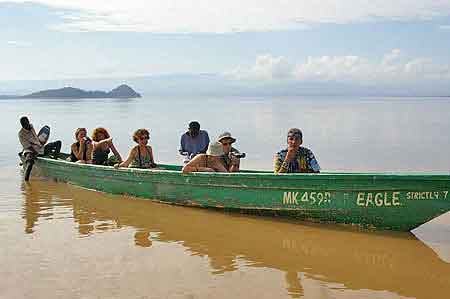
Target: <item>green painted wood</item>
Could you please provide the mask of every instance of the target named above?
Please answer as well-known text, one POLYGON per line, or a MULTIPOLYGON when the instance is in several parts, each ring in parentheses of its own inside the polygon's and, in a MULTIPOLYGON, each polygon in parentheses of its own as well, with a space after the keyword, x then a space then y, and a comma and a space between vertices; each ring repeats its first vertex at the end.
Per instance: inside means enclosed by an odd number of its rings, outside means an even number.
POLYGON ((278 175, 265 171, 247 171, 239 173, 201 173, 181 174, 181 166, 167 165, 159 165, 160 170, 148 170, 125 168, 117 170, 111 167, 80 164, 45 158, 39 158, 35 165, 40 175, 92 189, 115 194, 127 194, 142 198, 174 204, 231 210, 238 210, 250 213, 288 217, 315 222, 329 222, 356 225, 368 228, 391 230, 408 231, 450 210, 450 173, 434 174, 326 173, 316 174, 290 174, 278 175))

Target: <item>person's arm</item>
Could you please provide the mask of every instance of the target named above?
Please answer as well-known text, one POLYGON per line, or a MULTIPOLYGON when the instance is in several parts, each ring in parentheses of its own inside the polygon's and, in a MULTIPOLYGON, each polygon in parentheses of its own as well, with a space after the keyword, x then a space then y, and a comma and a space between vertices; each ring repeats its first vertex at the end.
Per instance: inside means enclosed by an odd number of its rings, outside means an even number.
POLYGON ((236 158, 237 157, 232 157, 231 160, 231 165, 229 169, 229 172, 239 172, 240 166, 240 159, 236 158))
POLYGON ((277 153, 274 158, 274 172, 277 174, 284 173, 288 172, 288 168, 289 164, 281 159, 280 154, 277 153))
MULTIPOLYGON (((90 142, 84 145, 87 147, 86 154, 86 163, 88 164, 92 164, 93 156, 93 146, 92 142, 90 142)), ((81 149, 81 146, 80 147, 81 149)))
POLYGON ((184 135, 185 137, 184 133, 181 137, 180 142, 180 147, 179 152, 182 156, 184 152, 188 152, 187 151, 185 147, 185 140, 184 135))
POLYGON ((136 146, 131 149, 127 159, 124 161, 120 163, 115 164, 114 166, 115 168, 122 167, 128 167, 135 158, 137 153, 137 146, 136 146))
POLYGON ((239 154, 240 152, 236 149, 233 147, 231 150, 230 160, 231 164, 228 170, 230 172, 239 172, 240 166, 240 159, 235 156, 234 154, 239 154))
POLYGON ((120 164, 121 161, 122 163, 122 158, 120 154, 117 150, 111 140, 110 147, 110 148, 113 153, 117 158, 120 164))
POLYGON ((38 137, 37 136, 33 127, 32 128, 31 126, 30 133, 28 133, 24 131, 19 131, 19 140, 22 145, 23 148, 26 149, 30 149, 34 147, 35 146, 41 147, 42 145, 39 141, 38 137))
POLYGON ((201 152, 204 153, 206 153, 207 150, 210 142, 209 136, 207 132, 208 131, 203 131, 204 133, 205 142, 205 146, 202 150, 201 152))
POLYGON ((293 146, 289 146, 286 154, 284 159, 283 161, 281 157, 278 152, 275 158, 276 159, 275 164, 275 173, 279 174, 280 173, 285 173, 289 172, 289 167, 290 163, 294 160, 297 154, 298 148, 297 148, 293 146))
POLYGON ((80 142, 80 145, 78 149, 77 150, 76 143, 72 144, 71 149, 72 152, 78 160, 83 160, 84 144, 84 142, 80 142))
POLYGON ((112 143, 112 137, 109 138, 105 139, 104 139, 100 141, 96 142, 95 143, 95 149, 98 146, 108 143, 111 147, 112 143))
POLYGON ((220 163, 214 163, 214 165, 212 167, 215 172, 229 173, 227 172, 229 172, 222 163, 218 162, 220 163))
POLYGON ((20 132, 19 130, 19 140, 24 150, 27 149, 28 149, 32 146, 30 141, 29 138, 26 138, 26 135, 22 129, 20 132))
POLYGON ((201 172, 213 172, 216 171, 212 168, 200 166, 201 165, 203 164, 204 155, 197 155, 184 166, 182 170, 182 173, 201 172))
POLYGON ((30 124, 31 128, 31 132, 33 136, 33 141, 40 145, 41 144, 39 140, 38 136, 33 125, 30 124))

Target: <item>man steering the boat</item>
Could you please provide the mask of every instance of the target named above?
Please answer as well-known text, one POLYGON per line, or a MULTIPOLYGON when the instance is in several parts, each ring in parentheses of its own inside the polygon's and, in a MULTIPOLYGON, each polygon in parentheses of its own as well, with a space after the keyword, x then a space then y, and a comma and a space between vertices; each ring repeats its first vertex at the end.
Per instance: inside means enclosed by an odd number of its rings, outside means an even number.
POLYGON ((24 155, 41 156, 46 156, 52 153, 55 160, 59 155, 62 144, 60 140, 46 144, 49 135, 43 136, 38 136, 33 126, 29 121, 28 117, 24 116, 20 118, 21 129, 18 134, 19 140, 23 148, 22 152, 24 155))
POLYGON ((313 153, 310 149, 301 146, 303 139, 302 131, 297 128, 292 128, 288 130, 287 138, 287 142, 288 148, 280 151, 275 155, 274 162, 274 171, 276 174, 285 173, 320 173, 320 167, 313 153))

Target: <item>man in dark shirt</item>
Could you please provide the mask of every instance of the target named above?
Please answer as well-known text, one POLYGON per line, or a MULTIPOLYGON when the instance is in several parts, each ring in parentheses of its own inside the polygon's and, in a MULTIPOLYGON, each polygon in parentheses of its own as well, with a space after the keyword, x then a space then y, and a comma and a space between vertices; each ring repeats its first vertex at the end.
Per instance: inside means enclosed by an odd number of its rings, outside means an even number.
POLYGON ((189 123, 188 131, 181 136, 179 153, 183 155, 187 155, 188 160, 192 159, 196 155, 200 153, 206 153, 210 140, 207 132, 203 130, 200 130, 200 125, 197 121, 193 121, 189 123))

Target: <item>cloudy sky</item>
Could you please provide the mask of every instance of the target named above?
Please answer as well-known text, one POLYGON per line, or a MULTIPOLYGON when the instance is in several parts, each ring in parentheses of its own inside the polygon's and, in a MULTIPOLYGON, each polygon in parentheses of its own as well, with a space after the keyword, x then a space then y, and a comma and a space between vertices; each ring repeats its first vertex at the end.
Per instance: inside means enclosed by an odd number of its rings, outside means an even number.
POLYGON ((396 82, 400 84, 450 84, 450 0, 444 0, 261 0, 229 0, 225 1, 207 0, 153 0, 72 0, 0 1, 0 80, 12 80, 116 77, 179 73, 214 73, 241 80, 319 82, 341 82, 371 84, 382 84, 396 82))

